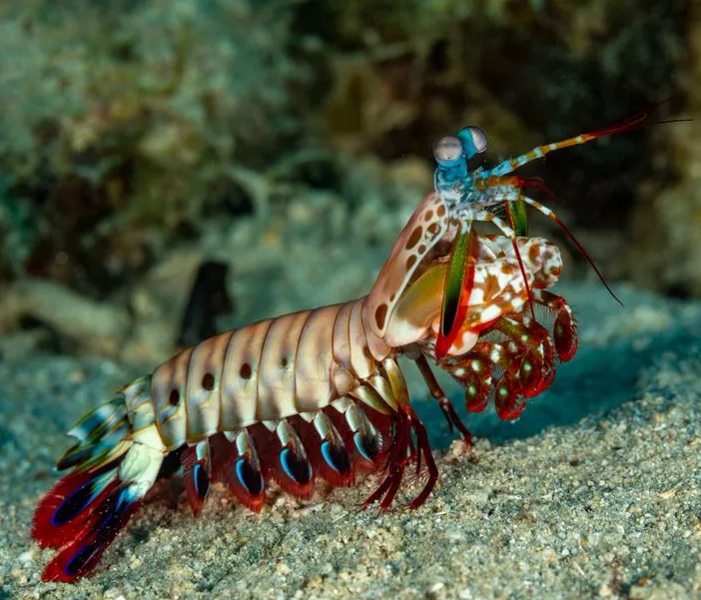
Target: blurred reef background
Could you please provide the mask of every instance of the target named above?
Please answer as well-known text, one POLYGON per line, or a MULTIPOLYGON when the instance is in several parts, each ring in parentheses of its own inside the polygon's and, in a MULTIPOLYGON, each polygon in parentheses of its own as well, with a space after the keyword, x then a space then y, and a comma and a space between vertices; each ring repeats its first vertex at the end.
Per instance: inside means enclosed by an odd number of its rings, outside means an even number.
MULTIPOLYGON (((601 127, 669 97, 658 118, 697 118, 694 122, 656 127, 558 153, 532 166, 527 174, 542 177, 565 204, 556 208, 613 283, 622 279, 678 297, 701 296, 701 7, 690 0, 472 0, 380 0, 371 2, 216 0, 93 1, 4 0, 0 10, 0 351, 17 355, 43 349, 104 355, 129 363, 150 365, 173 352, 176 342, 196 339, 184 310, 212 264, 221 298, 219 329, 302 307, 343 300, 366 292, 407 216, 431 185, 433 141, 470 123, 483 127, 489 135, 489 159, 498 160, 540 144, 601 127)), ((578 255, 569 254, 568 277, 592 277, 578 255)), ((534 231, 566 243, 561 231, 535 217, 534 231)))
POLYGON ((0 0, 0 599, 249 598, 497 599, 514 598, 698 599, 701 592, 701 197, 701 0, 0 0), (558 243, 566 262, 561 289, 580 319, 582 350, 515 426, 486 412, 467 422, 480 440, 470 453, 449 435, 437 407, 416 394, 416 405, 432 436, 442 476, 432 500, 416 511, 357 511, 373 481, 303 502, 277 496, 261 516, 230 508, 223 495, 196 524, 183 505, 176 512, 153 502, 110 550, 95 576, 74 587, 38 582, 49 555, 30 539, 32 511, 53 480, 52 465, 69 444, 63 432, 122 384, 203 337, 266 317, 357 297, 368 292, 402 226, 432 184, 432 143, 470 123, 482 127, 489 136, 488 164, 543 144, 609 125, 664 100, 653 120, 689 119, 569 148, 528 166, 523 176, 540 177, 563 202, 548 201, 597 263, 627 308, 621 310, 557 226, 534 213, 531 230, 558 243))

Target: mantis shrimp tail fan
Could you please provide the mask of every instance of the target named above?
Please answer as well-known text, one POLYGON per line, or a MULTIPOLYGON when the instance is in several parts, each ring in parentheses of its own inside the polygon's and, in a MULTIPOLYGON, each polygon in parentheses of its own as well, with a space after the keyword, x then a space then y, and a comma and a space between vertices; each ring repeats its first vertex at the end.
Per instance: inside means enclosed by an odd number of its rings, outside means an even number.
POLYGON ((35 513, 32 534, 40 546, 59 549, 58 553, 47 566, 42 576, 42 580, 70 582, 81 577, 93 568, 105 550, 125 526, 155 481, 163 460, 162 451, 129 438, 130 428, 127 417, 128 411, 124 395, 118 396, 86 415, 70 432, 79 441, 58 461, 57 470, 70 470, 42 500, 35 513))

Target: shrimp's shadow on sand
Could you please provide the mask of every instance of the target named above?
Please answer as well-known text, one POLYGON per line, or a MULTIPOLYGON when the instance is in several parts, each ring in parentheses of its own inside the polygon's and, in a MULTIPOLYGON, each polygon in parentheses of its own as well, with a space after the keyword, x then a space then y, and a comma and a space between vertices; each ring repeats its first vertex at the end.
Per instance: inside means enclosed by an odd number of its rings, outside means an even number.
MULTIPOLYGON (((535 399, 531 399, 519 420, 515 422, 499 421, 491 405, 483 414, 466 414, 463 398, 456 394, 451 394, 451 399, 469 429, 476 437, 488 439, 495 444, 502 444, 511 440, 531 437, 550 427, 573 427, 586 416, 603 416, 624 403, 637 401, 644 391, 640 383, 642 375, 652 369, 662 353, 669 351, 682 356, 699 351, 699 336, 689 329, 680 327, 671 332, 639 335, 602 347, 582 347, 570 363, 559 365, 555 379, 550 389, 535 399)), ((456 437, 449 432, 443 416, 435 401, 416 402, 416 409, 429 431, 432 445, 436 450, 445 450, 456 437)))

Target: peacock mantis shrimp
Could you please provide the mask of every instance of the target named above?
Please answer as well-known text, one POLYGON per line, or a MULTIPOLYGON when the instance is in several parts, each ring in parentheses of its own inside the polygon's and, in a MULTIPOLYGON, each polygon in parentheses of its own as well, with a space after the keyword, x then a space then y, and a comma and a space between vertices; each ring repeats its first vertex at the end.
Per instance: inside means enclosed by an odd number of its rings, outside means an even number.
POLYGON ((146 376, 127 384, 111 400, 84 416, 69 433, 78 440, 57 463, 58 470, 70 470, 41 500, 35 514, 33 536, 40 546, 60 549, 43 572, 43 579, 73 582, 90 572, 156 483, 182 469, 187 499, 197 517, 215 481, 222 481, 239 502, 253 511, 262 510, 270 481, 295 497, 309 498, 319 477, 334 486, 351 486, 360 473, 378 473, 381 482, 365 503, 390 508, 409 465, 424 475, 424 485, 408 506, 416 509, 426 501, 439 477, 425 427, 413 409, 398 358, 403 355, 414 361, 449 422, 469 444, 471 436, 433 375, 432 362, 464 386, 467 410, 482 411, 492 402, 500 419, 517 419, 528 400, 549 388, 559 361, 569 361, 578 349, 574 318, 566 301, 550 291, 563 267, 558 247, 542 238, 528 236, 527 205, 553 219, 589 258, 552 210, 524 194, 525 189, 542 187, 538 182, 511 174, 519 167, 549 152, 643 126, 646 112, 614 126, 540 147, 488 169, 469 170, 468 161, 487 148, 484 131, 470 126, 436 143, 434 189, 422 200, 403 229, 367 297, 269 319, 215 336, 170 358, 146 376), (535 320, 534 304, 555 316, 551 330, 535 320), (502 235, 478 235, 472 224, 480 221, 495 224, 502 235), (495 213, 503 207, 506 221, 495 213))

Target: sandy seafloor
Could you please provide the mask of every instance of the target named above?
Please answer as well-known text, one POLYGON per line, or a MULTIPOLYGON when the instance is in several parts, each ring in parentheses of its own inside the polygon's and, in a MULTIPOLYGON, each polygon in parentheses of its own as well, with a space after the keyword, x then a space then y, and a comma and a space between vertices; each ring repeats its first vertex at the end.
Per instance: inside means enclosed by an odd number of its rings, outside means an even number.
MULTIPOLYGON (((134 374, 104 360, 41 356, 19 363, 0 361, 0 598, 123 599, 395 598, 399 599, 588 598, 667 599, 701 598, 701 497, 700 493, 701 406, 701 305, 665 300, 617 286, 627 308, 621 310, 597 283, 559 288, 574 306, 580 321, 582 348, 571 364, 561 367, 551 391, 531 403, 518 424, 498 423, 494 417, 478 416, 467 421, 481 439, 470 453, 451 441, 441 415, 429 401, 416 400, 436 443, 442 480, 425 505, 412 513, 398 507, 387 515, 357 508, 370 489, 370 480, 353 489, 321 493, 310 503, 277 496, 260 516, 231 504, 223 492, 215 493, 197 522, 183 501, 176 510, 159 501, 147 506, 107 552, 95 575, 75 585, 41 583, 39 574, 53 552, 40 550, 28 537, 33 507, 54 480, 49 469, 70 441, 62 435, 81 414, 134 374)), ((403 487, 399 503, 411 497, 411 488, 403 487)))

